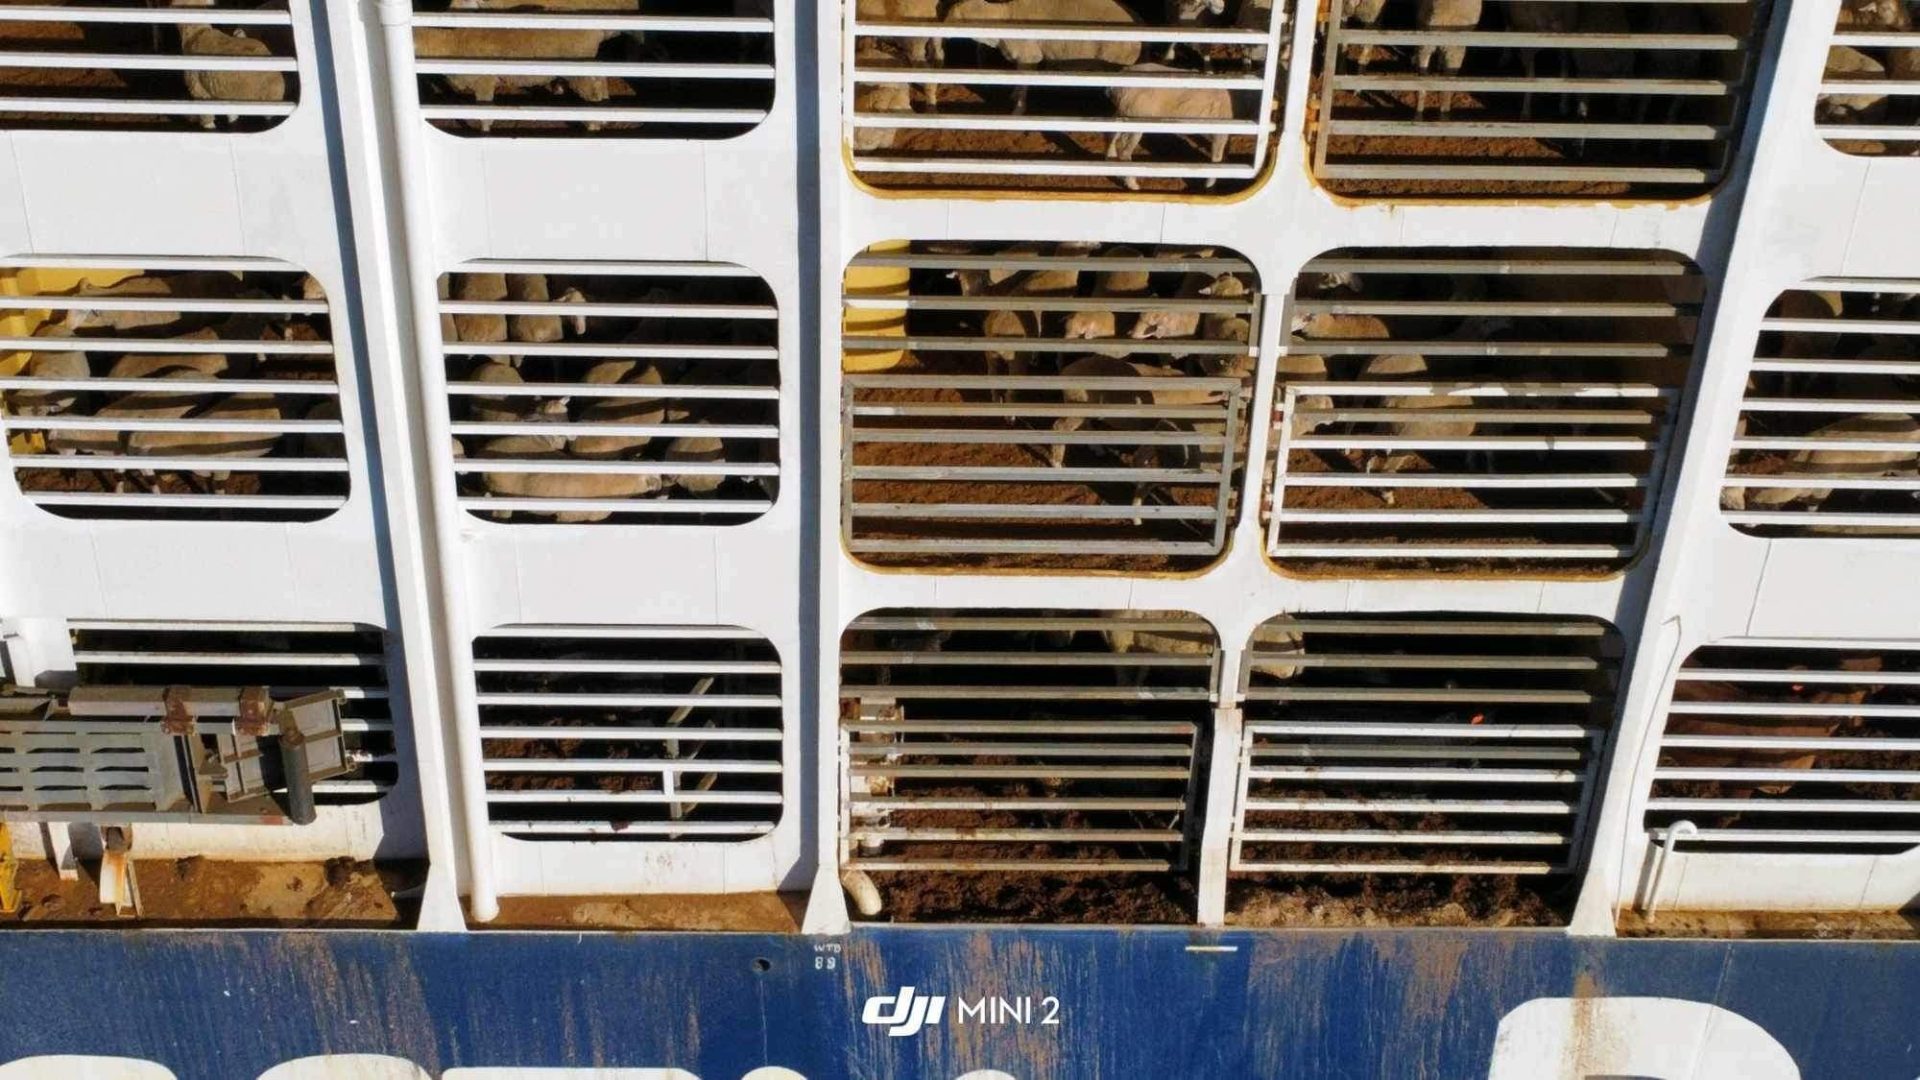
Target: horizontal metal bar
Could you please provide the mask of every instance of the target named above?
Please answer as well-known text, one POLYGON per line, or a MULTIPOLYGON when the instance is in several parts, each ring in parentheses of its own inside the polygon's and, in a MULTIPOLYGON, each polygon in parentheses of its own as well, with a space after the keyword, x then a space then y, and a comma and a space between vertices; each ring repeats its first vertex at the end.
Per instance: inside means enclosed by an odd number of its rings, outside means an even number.
POLYGON ((773 19, 747 16, 675 16, 559 11, 495 11, 456 10, 441 12, 414 12, 409 19, 414 27, 522 30, 611 30, 633 32, 676 32, 770 34, 774 32, 773 19))
POLYGON ((1416 524, 1441 525, 1532 524, 1598 525, 1636 523, 1643 517, 1638 512, 1621 510, 1593 510, 1575 511, 1553 510, 1425 509, 1393 510, 1303 510, 1284 508, 1273 512, 1273 518, 1293 523, 1344 524, 1416 524))
MULTIPOLYGON (((0 421, 0 427, 16 430, 201 433, 210 432, 229 432, 239 434, 340 434, 344 430, 340 421, 295 419, 267 420, 236 419, 218 416, 199 416, 163 419, 146 417, 96 416, 63 416, 8 416, 0 421)), ((155 389, 156 395, 165 392, 155 389)))
POLYGON ((485 422, 454 421, 450 426, 452 434, 497 436, 524 435, 562 436, 568 438, 591 437, 656 437, 673 438, 681 435, 704 436, 719 439, 748 439, 767 440, 779 438, 779 429, 774 425, 723 424, 703 422, 625 423, 582 421, 543 422, 531 421, 485 422))
POLYGON ((612 792, 576 790, 519 791, 487 791, 484 796, 489 804, 560 804, 564 805, 637 803, 646 804, 756 805, 780 805, 782 798, 780 792, 724 791, 698 791, 692 790, 671 792, 647 791, 612 792))
MULTIPOLYGON (((1668 705, 1669 714, 1760 717, 1911 718, 1920 719, 1920 705, 1887 705, 1856 703, 1818 704, 1814 703, 1745 701, 1721 702, 1675 700, 1668 705)), ((1863 681, 1869 681, 1873 676, 1863 675, 1863 681)))
POLYGON ((934 521, 972 520, 1165 521, 1207 521, 1219 516, 1220 510, 1213 506, 1157 505, 1119 506, 1068 504, 997 503, 964 504, 960 503, 921 504, 913 503, 868 504, 856 501, 851 504, 849 512, 853 518, 934 521))
POLYGON ((955 18, 942 21, 868 20, 855 18, 852 33, 857 37, 904 37, 951 40, 961 40, 988 37, 997 40, 1130 43, 1135 42, 1179 42, 1191 44, 1261 45, 1272 43, 1274 36, 1266 30, 1223 27, 1167 26, 1145 23, 1111 26, 1075 21, 970 21, 955 18))
POLYGON ((1100 71, 1078 72, 1035 68, 1009 69, 887 67, 879 68, 855 66, 851 78, 854 83, 879 83, 977 86, 982 85, 1076 87, 1089 88, 1128 87, 1262 91, 1264 80, 1258 75, 1214 75, 1193 71, 1151 72, 1125 71, 1100 71))
POLYGON ((1514 832, 1338 830, 1290 830, 1243 828, 1236 835, 1241 841, 1249 843, 1338 843, 1406 845, 1420 847, 1446 844, 1500 846, 1565 846, 1572 842, 1565 834, 1538 832, 1514 832))
POLYGON ((986 483, 1074 483, 1133 482, 1188 483, 1205 482, 1219 479, 1219 472, 1202 469, 1168 469, 1117 467, 1095 467, 1053 468, 1045 466, 1019 467, 941 466, 854 466, 849 467, 848 475, 851 480, 916 480, 934 482, 986 483))
MULTIPOLYGON (((840 697, 894 700, 940 699, 994 701, 1033 701, 1037 698, 1054 701, 1207 701, 1212 696, 1207 688, 1058 686, 1050 685, 877 685, 842 683, 840 697)), ((1115 667, 1125 667, 1125 654, 1116 654, 1115 667)))
POLYGON ((682 837, 749 837, 766 835, 776 828, 775 822, 639 822, 633 821, 595 822, 519 821, 493 820, 488 823, 495 832, 512 835, 545 836, 605 836, 626 838, 659 836, 671 839, 682 837))
POLYGON ((1604 488, 1641 488, 1647 485, 1646 477, 1620 473, 1476 474, 1387 472, 1373 473, 1298 473, 1289 471, 1284 474, 1285 487, 1300 487, 1530 489, 1574 490, 1604 488))
POLYGON ((620 398, 646 400, 778 400, 779 388, 775 386, 706 386, 683 384, 643 384, 560 383, 550 382, 506 384, 462 381, 448 383, 448 391, 451 396, 514 397, 575 397, 599 399, 620 398))
POLYGON ((689 108, 685 109, 630 107, 601 104, 570 106, 451 104, 422 104, 418 109, 426 120, 461 120, 466 121, 678 124, 758 124, 770 114, 764 109, 689 108))
POLYGON ((1656 798, 1648 799, 1646 806, 1647 812, 1711 812, 1841 814, 1920 814, 1920 805, 1911 800, 1889 799, 1820 799, 1786 798, 1759 799, 1749 798, 1656 798))
POLYGON ((226 298, 156 297, 82 294, 35 294, 0 296, 0 310, 97 311, 131 311, 135 312, 236 314, 244 312, 266 312, 325 315, 329 309, 324 300, 288 299, 242 297, 226 298))
POLYGON ((1585 772, 1553 769, 1365 767, 1326 766, 1270 766, 1248 769, 1245 774, 1249 780, 1284 780, 1330 782, 1358 781, 1420 783, 1556 784, 1582 782, 1585 778, 1585 772))
POLYGON ((1260 133, 1265 125, 1256 120, 1243 121, 1200 119, 1146 120, 1132 119, 1090 119, 1077 117, 1023 114, 1019 116, 984 116, 973 114, 913 114, 889 112, 858 112, 851 118, 854 128, 903 130, 1018 131, 1120 133, 1192 135, 1220 134, 1253 136, 1260 133))
POLYGON ((1119 446, 1127 447, 1168 446, 1202 449, 1225 447, 1225 434, 1208 434, 1196 431, 1102 430, 1083 429, 1066 431, 1043 428, 1028 431, 983 429, 856 428, 848 432, 848 443, 925 444, 1119 446))
POLYGON ((386 657, 379 653, 337 652, 327 653, 287 651, 282 649, 258 652, 211 652, 168 650, 118 650, 94 648, 75 648, 73 655, 75 663, 93 663, 123 665, 291 667, 341 667, 384 666, 386 657))
POLYGON ((278 394, 318 396, 339 396, 339 386, 331 381, 294 379, 150 378, 89 378, 79 379, 21 376, 0 376, 0 389, 37 391, 60 390, 116 392, 150 392, 170 395, 184 393, 255 394, 278 394))
POLYGON ((545 59, 538 60, 433 58, 419 57, 414 66, 421 75, 480 75, 567 78, 604 77, 628 79, 753 80, 773 80, 776 71, 771 65, 742 63, 718 64, 629 62, 545 59))
POLYGON ((1668 734, 1662 737, 1661 747, 1669 749, 1717 749, 1810 750, 1834 753, 1920 750, 1920 739, 1875 738, 1847 736, 1805 737, 1775 736, 1721 736, 1668 734))
MULTIPOLYGON (((993 350, 1020 353, 1082 353, 1103 355, 1154 354, 1243 356, 1247 354, 1247 343, 1190 339, 1145 339, 1111 338, 1065 339, 976 336, 873 336, 849 335, 842 338, 842 348, 848 351, 897 351, 904 349, 935 351, 972 351, 993 350)), ((1173 382, 1178 385, 1197 385, 1201 380, 1159 376, 1142 376, 1137 379, 1121 376, 1133 385, 1150 386, 1158 382, 1173 382)), ((1054 377, 1061 386, 1074 386, 1079 381, 1071 377, 1054 377)), ((1028 376, 1033 380, 1046 377, 1028 376)))
POLYGON ((676 277, 760 279, 755 271, 736 264, 714 261, 634 260, 545 260, 482 258, 466 261, 452 268, 453 273, 552 274, 621 277, 676 277))
POLYGON ((187 101, 90 98, 0 97, 0 112, 25 113, 47 115, 149 115, 172 116, 291 116, 299 104, 294 101, 253 101, 205 100, 187 101))
POLYGON ((155 8, 49 5, 9 5, 0 8, 0 22, 47 22, 85 24, 100 23, 142 24, 292 26, 292 14, 283 8, 243 9, 213 7, 155 8))
MULTIPOLYGON (((0 51, 0 68, 52 69, 247 72, 296 72, 297 63, 294 57, 191 54, 187 55, 162 55, 115 53, 85 53, 0 51)), ((204 23, 221 21, 203 17, 212 9, 196 8, 191 10, 204 23)))
POLYGON ((1086 403, 984 403, 980 402, 866 403, 856 401, 845 410, 855 418, 892 417, 917 417, 940 418, 983 416, 987 417, 1038 418, 1135 419, 1159 422, 1225 420, 1227 403, 1090 402, 1086 403))
POLYGON ((140 507, 154 509, 271 509, 294 510, 334 509, 346 504, 346 496, 311 496, 184 494, 114 494, 26 492, 25 496, 30 502, 44 506, 140 507))
POLYGON ((972 743, 915 741, 883 743, 855 742, 845 749, 850 759, 914 757, 1023 757, 1054 758, 1099 757, 1149 759, 1190 759, 1194 753, 1191 743, 1152 744, 1079 743, 1065 742, 1043 743, 972 743))
POLYGON ((938 859, 888 859, 855 857, 842 864, 849 869, 890 872, 1031 872, 1060 873, 1167 872, 1173 870, 1173 864, 1166 860, 1144 859, 992 859, 970 860, 938 859))
POLYGON ((164 633, 177 632, 225 633, 300 633, 333 634, 356 633, 376 634, 382 632, 380 627, 347 622, 232 621, 171 620, 69 619, 66 623, 69 630, 80 631, 164 633))
POLYGON ((1607 637, 1610 630, 1602 623, 1585 621, 1472 619, 1460 620, 1414 620, 1387 618, 1352 619, 1299 616, 1272 619, 1260 624, 1263 630, 1352 635, 1494 637, 1607 637))
MULTIPOLYGON (((1332 721, 1276 721, 1255 720, 1246 722, 1244 729, 1248 735, 1330 736, 1345 738, 1378 737, 1401 739, 1465 739, 1481 741, 1575 740, 1588 741, 1601 732, 1596 729, 1570 724, 1503 724, 1385 723, 1332 721)), ((1255 753, 1267 747, 1257 743, 1250 747, 1255 753)), ((1472 754, 1471 748, 1456 748, 1472 754)))
POLYGON ((889 540, 860 538, 845 541, 847 548, 854 553, 920 553, 931 552, 981 554, 1058 553, 1066 552, 1078 555, 1213 555, 1219 552, 1219 546, 1209 541, 1090 541, 1077 539, 1067 540, 974 540, 952 539, 917 540, 889 540))
POLYGON ((1381 339, 1314 339, 1295 336, 1285 344, 1289 354, 1331 356, 1420 355, 1426 357, 1503 357, 1609 359, 1674 359, 1684 355, 1663 344, 1624 341, 1603 343, 1459 341, 1447 340, 1413 341, 1381 339))
POLYGON ((1920 672, 1880 671, 1867 672, 1806 670, 1762 670, 1742 668, 1700 668, 1684 667, 1677 673, 1676 681, 1682 683, 1730 682, 1741 683, 1871 686, 1920 686, 1920 672))
POLYGON ((642 475, 679 476, 750 476, 773 477, 778 475, 778 463, 709 463, 676 461, 507 459, 456 459, 452 466, 457 473, 478 474, 642 475))
POLYGON ((854 268, 874 267, 937 270, 970 269, 1017 271, 1022 270, 1132 271, 1199 273, 1255 273, 1255 267, 1246 260, 1231 256, 1125 255, 953 254, 876 253, 868 251, 855 256, 847 264, 854 268))
MULTIPOLYGON (((1637 451, 1651 449, 1657 439, 1625 436, 1554 435, 1441 437, 1370 435, 1358 436, 1336 435, 1299 436, 1291 441, 1295 449, 1443 450, 1464 451, 1637 451)), ((1409 410, 1402 414, 1410 424, 1428 410, 1409 410)))
POLYGON ((474 301, 450 299, 440 301, 438 308, 442 314, 495 314, 514 315, 547 314, 576 317, 775 320, 779 311, 774 305, 625 302, 606 302, 550 300, 546 301, 474 301))
POLYGON ((987 827, 948 828, 930 827, 893 827, 863 828, 855 827, 845 834, 849 839, 870 841, 1017 842, 1053 843, 1180 843, 1184 834, 1178 829, 991 828, 987 827))
POLYGON ((345 473, 351 471, 350 462, 336 458, 225 458, 217 456, 165 456, 26 454, 14 454, 12 460, 16 467, 48 469, 58 471, 112 471, 123 470, 156 471, 180 470, 199 471, 213 470, 252 473, 345 473))
POLYGON ((1186 780, 1191 770, 1185 767, 1110 766, 1072 766, 1053 763, 1036 763, 1028 766, 943 764, 937 765, 888 765, 866 764, 849 766, 848 773, 857 777, 888 777, 898 779, 1043 779, 1066 780, 1186 780))
POLYGON ((703 757, 694 759, 588 758, 576 756, 562 759, 504 758, 483 758, 483 771, 492 774, 603 774, 668 773, 768 775, 781 773, 782 766, 780 762, 732 761, 703 757))
POLYGON ((1405 31, 1343 28, 1339 32, 1342 45, 1460 46, 1510 48, 1557 48, 1591 50, 1608 49, 1674 51, 1733 52, 1745 50, 1743 38, 1728 34, 1619 33, 1615 34, 1588 31, 1566 32, 1543 32, 1435 30, 1405 31))
POLYGON ((1903 47, 1920 47, 1920 32, 1840 29, 1836 31, 1829 40, 1834 44, 1862 48, 1903 47))
POLYGON ((880 310, 990 311, 995 310, 1042 312, 1143 312, 1154 311, 1232 313, 1251 313, 1257 305, 1254 301, 1243 299, 1213 299, 1205 297, 1093 297, 1089 298, 983 294, 970 296, 845 296, 841 304, 846 309, 880 310))
POLYGON ((847 628, 856 631, 1028 631, 1125 629, 1212 633, 1212 624, 1198 617, 1171 615, 1156 618, 1139 615, 1069 617, 1042 615, 977 616, 936 614, 915 616, 884 616, 864 615, 851 621, 847 628))
MULTIPOLYGON (((1920 831, 1804 830, 1770 830, 1731 828, 1727 829, 1697 829, 1682 834, 1681 841, 1689 843, 1719 843, 1809 845, 1920 845, 1920 831)), ((1649 835, 1664 840, 1668 829, 1648 829, 1649 835)))
POLYGON ((476 496, 459 498, 456 503, 463 509, 480 512, 570 513, 601 512, 659 515, 705 515, 763 513, 772 507, 771 500, 719 500, 695 496, 681 497, 656 495, 630 498, 565 498, 476 496))
POLYGON ((1585 690, 1554 689, 1470 687, 1420 688, 1346 687, 1320 687, 1308 688, 1288 687, 1256 687, 1248 691, 1249 698, 1274 701, 1357 701, 1373 703, 1457 702, 1475 704, 1590 704, 1605 697, 1585 690))
POLYGON ((1307 654, 1291 651, 1265 651, 1257 641, 1247 654, 1255 664, 1270 662, 1298 668, 1309 667, 1390 671, 1403 670, 1589 671, 1604 670, 1598 659, 1580 656, 1542 657, 1499 655, 1443 655, 1392 653, 1307 654))
POLYGON ((1750 366, 1750 371, 1828 374, 1907 375, 1920 373, 1920 359, 1906 361, 1896 360, 1860 358, 1855 359, 1807 358, 1786 359, 1765 357, 1756 357, 1750 366))
POLYGON ((481 739, 536 740, 575 740, 589 742, 650 742, 673 741, 700 742, 781 742, 785 734, 779 729, 747 729, 698 726, 609 728, 586 725, 555 726, 551 725, 483 725, 477 730, 481 739))
POLYGON ((981 376, 848 374, 843 379, 844 385, 856 389, 1009 389, 1055 393, 1069 389, 1102 389, 1125 390, 1162 389, 1226 394, 1239 390, 1243 383, 1240 379, 1189 375, 1067 376, 1053 375, 981 376))
POLYGON ((1181 722, 1146 721, 1134 719, 1078 721, 1049 718, 1029 721, 988 721, 954 720, 875 722, 860 721, 840 723, 840 729, 850 734, 931 734, 944 735, 999 734, 1028 735, 1032 734, 1117 736, 1174 735, 1190 737, 1198 730, 1196 724, 1181 722))
POLYGON ((653 674, 778 675, 782 669, 777 661, 619 659, 551 658, 529 658, 499 659, 483 658, 472 661, 473 670, 480 673, 609 674, 653 674))
POLYGON ((0 351, 38 353, 82 352, 89 353, 221 355, 333 356, 334 346, 329 342, 179 338, 154 339, 125 337, 0 337, 0 351))
POLYGON ((1109 667, 1142 668, 1188 667, 1211 668, 1213 637, 1211 631, 1197 633, 1194 643, 1207 651, 1190 655, 1146 653, 1085 652, 918 651, 876 651, 852 650, 841 652, 842 666, 863 665, 1034 667, 1109 667))
POLYGON ((1246 813, 1277 812, 1452 814, 1553 815, 1572 815, 1575 811, 1574 803, 1554 800, 1530 800, 1522 801, 1370 798, 1336 799, 1312 798, 1277 798, 1249 796, 1242 801, 1242 808, 1246 813))
POLYGON ((1476 545, 1465 543, 1443 544, 1373 543, 1277 543, 1269 546, 1268 553, 1274 557, 1381 559, 1448 559, 1509 560, 1518 558, 1608 559, 1631 555, 1635 547, 1622 545, 1559 544, 1549 545, 1476 545))
POLYGON ((1655 770, 1653 778, 1656 782, 1674 780, 1744 783, 1873 783, 1920 784, 1920 771, 1859 769, 1777 768, 1704 768, 1660 767, 1655 770))
POLYGON ((475 640, 491 642, 498 640, 665 640, 670 641, 693 640, 723 640, 765 642, 765 638, 751 631, 729 626, 656 626, 593 624, 514 624, 488 629, 475 640))
POLYGON ((1714 141, 1725 138, 1729 130, 1720 126, 1700 124, 1653 124, 1631 123, 1434 120, 1356 120, 1336 118, 1328 123, 1327 130, 1336 135, 1403 137, 1438 139, 1459 138, 1488 139, 1560 139, 1714 141))
POLYGON ((926 156, 867 157, 856 154, 853 160, 855 169, 862 172, 1032 175, 1121 176, 1180 178, 1249 179, 1257 174, 1258 166, 1254 164, 1136 160, 1127 162, 1073 159, 1058 157, 985 157, 981 158, 926 156))
POLYGON ((1711 79, 1535 77, 1465 77, 1434 74, 1366 75, 1340 74, 1333 79, 1335 90, 1366 91, 1448 91, 1471 94, 1492 93, 1578 94, 1664 96, 1728 96, 1735 92, 1737 84, 1711 79))
POLYGON ((1698 305, 1682 305, 1670 302, 1634 301, 1530 301, 1509 300, 1440 301, 1336 299, 1314 300, 1295 298, 1289 306, 1293 314, 1428 315, 1458 315, 1601 316, 1667 318, 1698 313, 1698 305))
MULTIPOLYGON (((449 341, 442 344, 442 354, 449 356, 533 356, 600 360, 621 358, 778 360, 778 350, 770 346, 757 346, 648 343, 644 344, 563 342, 541 343, 511 341, 501 342, 463 342, 449 341)), ((0 340, 0 350, 8 347, 8 341, 0 340)))
POLYGON ((1159 799, 1118 797, 1104 798, 1001 798, 989 796, 969 797, 878 796, 872 797, 854 795, 848 799, 848 806, 853 812, 898 810, 1023 811, 1051 812, 1118 811, 1175 812, 1188 809, 1183 801, 1176 798, 1159 799))
POLYGON ((1308 261, 1301 272, 1319 274, 1407 274, 1420 275, 1569 276, 1688 277, 1699 274, 1685 261, 1642 255, 1614 258, 1504 258, 1465 258, 1459 257, 1425 258, 1386 255, 1317 257, 1308 261))
POLYGON ((1437 862, 1395 861, 1303 861, 1299 860, 1269 861, 1241 859, 1231 869, 1247 872, 1301 874, 1330 873, 1375 875, 1380 874, 1438 874, 1545 875, 1568 872, 1569 866, 1539 862, 1473 862, 1459 861, 1437 862))
POLYGON ((1577 182, 1604 181, 1627 183, 1670 183, 1703 184, 1717 182, 1720 171, 1685 167, 1537 165, 1464 165, 1432 163, 1410 164, 1371 164, 1328 163, 1314 168, 1317 176, 1330 179, 1396 179, 1577 182))
POLYGON ((709 709, 728 708, 782 708, 782 700, 778 694, 655 693, 509 692, 484 691, 477 695, 476 704, 482 707, 549 708, 674 708, 685 707, 709 709))

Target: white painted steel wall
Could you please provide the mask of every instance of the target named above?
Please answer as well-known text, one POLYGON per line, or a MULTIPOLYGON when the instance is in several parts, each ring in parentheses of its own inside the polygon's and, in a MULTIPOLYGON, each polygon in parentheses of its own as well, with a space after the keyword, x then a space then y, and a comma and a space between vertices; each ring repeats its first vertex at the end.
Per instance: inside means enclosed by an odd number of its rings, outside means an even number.
MULTIPOLYGON (((1316 3, 1295 3, 1296 38, 1270 174, 1249 194, 1222 199, 1068 196, 985 199, 877 192, 855 181, 844 164, 840 5, 777 5, 773 113, 753 131, 729 140, 461 138, 431 129, 412 109, 413 73, 381 40, 404 41, 406 9, 321 0, 320 13, 297 3, 302 101, 287 121, 260 135, 18 132, 0 138, 0 251, 7 255, 266 256, 312 271, 334 298, 343 380, 354 488, 345 510, 303 525, 88 522, 56 518, 24 503, 10 478, 0 481, 0 610, 12 619, 147 618, 353 621, 387 628, 398 643, 417 756, 385 806, 408 812, 334 811, 303 850, 431 854, 428 926, 458 926, 454 873, 484 919, 498 895, 800 888, 817 867, 811 929, 845 926, 834 851, 838 638, 855 616, 885 607, 1186 610, 1205 616, 1220 631, 1230 672, 1255 625, 1282 612, 1502 612, 1601 617, 1622 629, 1633 662, 1576 932, 1610 933, 1615 906, 1629 902, 1647 846, 1638 825, 1673 667, 1702 642, 1772 638, 1920 642, 1920 540, 1756 539, 1720 520, 1718 486, 1759 321, 1777 293, 1809 278, 1837 275, 1918 277, 1920 159, 1846 157, 1813 133, 1812 105, 1839 0, 1777 3, 1755 113, 1765 124, 1740 150, 1754 173, 1694 202, 1347 201, 1311 182, 1305 127, 1316 3), (840 450, 839 283, 848 259, 876 242, 898 239, 1224 245, 1248 257, 1268 295, 1282 297, 1305 262, 1334 249, 1451 246, 1657 248, 1694 258, 1722 294, 1663 503, 1669 514, 1645 556, 1622 573, 1593 579, 1286 576, 1267 562, 1259 514, 1270 433, 1253 423, 1231 550, 1210 570, 1185 576, 896 572, 866 568, 845 555, 838 530, 840 450), (769 282, 780 308, 780 496, 768 514, 739 526, 503 525, 452 508, 451 476, 429 456, 445 443, 445 398, 435 319, 412 317, 437 274, 474 259, 709 261, 741 264, 769 282), (784 667, 788 813, 771 836, 739 844, 528 842, 467 829, 480 781, 458 765, 477 751, 470 640, 513 623, 735 625, 766 636, 784 667)), ((1662 906, 1901 903, 1920 890, 1920 853, 1896 858, 1679 856, 1662 906)), ((1228 791, 1218 770, 1204 852, 1203 917, 1219 918, 1228 791)), ((1270 415, 1282 318, 1264 319, 1252 416, 1270 415)), ((180 850, 248 851, 254 832, 196 830, 180 850)))

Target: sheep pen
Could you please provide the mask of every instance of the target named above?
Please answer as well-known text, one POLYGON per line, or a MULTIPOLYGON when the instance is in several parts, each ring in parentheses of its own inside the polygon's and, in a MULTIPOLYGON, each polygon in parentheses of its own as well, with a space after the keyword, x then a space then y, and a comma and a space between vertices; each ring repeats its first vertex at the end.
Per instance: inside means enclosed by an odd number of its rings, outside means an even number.
POLYGON ((12 325, 0 393, 16 478, 27 500, 65 517, 243 521, 310 521, 326 517, 346 502, 350 481, 340 385, 327 301, 313 278, 273 263, 185 261, 176 269, 98 268, 70 271, 22 267, 13 270, 20 294, 0 298, 12 325))
POLYGON ((1692 367, 1705 281, 1687 259, 1659 252, 1461 248, 1339 251, 1311 260, 1294 286, 1275 402, 1266 507, 1269 555, 1291 573, 1346 575, 1358 568, 1463 574, 1519 570, 1530 574, 1586 576, 1616 572, 1642 550, 1683 387, 1692 367))
POLYGON ((1611 0, 1334 0, 1328 8, 1313 78, 1307 132, 1314 176, 1333 193, 1360 198, 1495 196, 1680 199, 1711 191, 1726 176, 1744 119, 1771 1, 1636 3, 1611 0))
POLYGON ((1284 13, 1259 0, 861 0, 848 0, 846 83, 851 168, 864 182, 890 189, 990 188, 1226 194, 1250 188, 1266 165, 1285 64, 1284 13))
POLYGON ((779 495, 780 454, 778 313, 769 286, 746 270, 722 264, 502 263, 474 264, 442 276, 441 328, 459 505, 483 519, 520 524, 737 524, 760 516, 779 495))
POLYGON ((299 97, 292 14, 284 0, 250 3, 177 0, 154 11, 101 2, 41 4, 13 0, 0 6, 0 48, 13 58, 0 73, 0 129, 156 130, 254 132, 271 128, 291 113, 299 97), (47 63, 35 64, 35 54, 47 54, 47 63))
POLYGON ((1091 244, 916 244, 863 253, 850 267, 843 345, 843 536, 852 554, 880 566, 956 565, 982 569, 1179 570, 1207 565, 1221 554, 1237 507, 1258 318, 1257 283, 1246 260, 1221 250, 1091 244), (867 274, 893 275, 882 284, 859 284, 867 274))

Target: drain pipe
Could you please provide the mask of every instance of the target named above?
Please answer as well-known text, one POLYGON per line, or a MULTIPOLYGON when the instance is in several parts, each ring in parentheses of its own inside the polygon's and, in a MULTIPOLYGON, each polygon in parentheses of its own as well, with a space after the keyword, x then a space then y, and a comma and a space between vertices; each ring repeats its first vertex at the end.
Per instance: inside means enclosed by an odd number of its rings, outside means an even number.
POLYGON ((1698 828, 1691 820, 1680 820, 1669 825, 1661 845, 1656 849, 1654 866, 1651 871, 1647 897, 1642 907, 1643 916, 1648 924, 1652 923, 1657 910, 1662 879, 1670 857, 1681 840, 1697 836, 1698 828))
POLYGON ((478 711, 465 600, 465 584, 446 548, 461 534, 454 471, 447 449, 452 439, 437 314, 438 297, 430 171, 422 137, 424 122, 419 109, 409 0, 375 0, 385 53, 386 79, 396 171, 402 195, 400 221, 412 322, 417 401, 414 413, 422 433, 421 455, 427 466, 434 528, 430 559, 437 588, 445 669, 449 674, 456 790, 463 827, 470 915, 476 922, 491 922, 498 914, 490 827, 484 795, 484 769, 477 727, 478 711))

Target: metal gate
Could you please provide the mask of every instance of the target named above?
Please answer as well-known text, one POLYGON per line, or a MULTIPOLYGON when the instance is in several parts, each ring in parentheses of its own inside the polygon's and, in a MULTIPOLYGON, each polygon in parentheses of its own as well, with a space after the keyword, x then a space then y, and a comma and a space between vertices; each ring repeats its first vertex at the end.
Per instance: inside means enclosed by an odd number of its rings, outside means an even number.
POLYGON ((1483 617, 1354 617, 1301 615, 1270 619, 1257 630, 1239 674, 1244 719, 1229 866, 1234 872, 1304 874, 1561 874, 1575 871, 1613 711, 1620 647, 1617 635, 1598 621, 1483 617))

